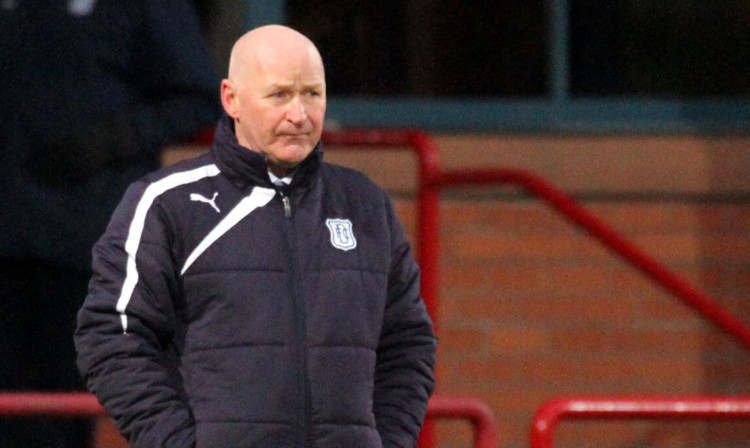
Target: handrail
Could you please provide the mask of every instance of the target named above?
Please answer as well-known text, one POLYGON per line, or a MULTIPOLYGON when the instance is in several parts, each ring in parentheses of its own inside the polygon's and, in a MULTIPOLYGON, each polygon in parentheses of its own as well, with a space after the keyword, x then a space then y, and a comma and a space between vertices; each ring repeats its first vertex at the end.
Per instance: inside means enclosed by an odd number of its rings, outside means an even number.
POLYGON ((324 132, 324 143, 390 147, 397 146, 408 147, 414 150, 418 160, 418 227, 417 232, 418 254, 423 272, 423 290, 428 308, 436 317, 439 245, 439 192, 446 187, 474 186, 508 184, 520 186, 536 197, 546 202, 568 219, 579 226, 605 246, 738 342, 750 351, 750 328, 713 299, 698 290, 621 236, 610 227, 587 211, 559 189, 530 172, 514 169, 466 169, 445 171, 440 168, 437 146, 426 133, 408 130, 395 131, 381 130, 351 131, 324 132))
POLYGON ((433 396, 428 403, 426 419, 464 419, 469 421, 473 425, 474 433, 474 448, 500 448, 499 439, 495 427, 494 415, 488 406, 483 402, 473 398, 460 397, 433 396))
POLYGON ((0 396, 0 416, 47 416, 70 417, 98 417, 108 415, 94 395, 86 392, 49 393, 37 392, 2 392, 0 396))
MULTIPOLYGON (((60 393, 18 392, 0 393, 0 416, 20 416, 24 417, 35 416, 80 417, 101 417, 109 415, 93 394, 82 392, 60 393)), ((499 444, 492 412, 486 404, 474 398, 462 397, 433 396, 428 403, 426 419, 463 419, 469 421, 474 427, 474 448, 498 448, 499 444)))
POLYGON ((466 170, 440 173, 434 180, 435 184, 456 186, 463 185, 514 184, 523 187, 535 196, 545 201, 567 218, 580 227, 630 264, 707 319, 721 330, 732 337, 750 351, 750 329, 739 319, 727 311, 716 301, 693 287, 633 244, 627 241, 605 223, 592 215, 561 191, 534 174, 519 170, 505 169, 495 170, 466 170))
MULTIPOLYGON (((626 240, 610 227, 580 206, 566 194, 534 174, 526 171, 513 169, 469 169, 444 171, 440 167, 437 147, 427 134, 417 131, 359 131, 351 130, 324 133, 323 139, 326 144, 411 148, 415 152, 418 164, 417 205, 417 239, 418 257, 422 271, 422 290, 424 299, 433 319, 437 320, 439 245, 439 196, 442 188, 453 187, 510 184, 520 186, 539 199, 543 200, 610 250, 622 258, 696 312, 742 345, 746 349, 750 350, 750 330, 743 322, 727 311, 716 301, 696 289, 633 244, 626 240)), ((420 439, 420 447, 434 447, 432 431, 427 427, 426 437, 420 439)))
POLYGON ((531 448, 553 448, 554 432, 558 423, 564 419, 666 419, 693 420, 726 419, 750 419, 750 397, 697 396, 687 397, 598 397, 581 398, 561 397, 547 402, 537 412, 532 423, 530 435, 531 448))

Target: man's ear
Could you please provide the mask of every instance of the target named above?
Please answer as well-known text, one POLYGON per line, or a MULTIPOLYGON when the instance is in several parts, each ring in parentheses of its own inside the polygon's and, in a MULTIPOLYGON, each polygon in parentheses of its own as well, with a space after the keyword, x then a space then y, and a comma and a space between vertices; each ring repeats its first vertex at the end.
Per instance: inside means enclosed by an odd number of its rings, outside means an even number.
POLYGON ((239 99, 235 91, 235 86, 227 79, 223 79, 221 83, 221 100, 223 107, 228 115, 232 118, 239 118, 239 99))

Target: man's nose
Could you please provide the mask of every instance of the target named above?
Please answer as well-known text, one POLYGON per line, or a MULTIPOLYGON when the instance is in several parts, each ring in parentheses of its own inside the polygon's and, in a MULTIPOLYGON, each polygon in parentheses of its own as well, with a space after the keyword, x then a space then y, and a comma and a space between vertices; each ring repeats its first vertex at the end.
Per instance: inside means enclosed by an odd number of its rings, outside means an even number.
POLYGON ((291 122, 295 124, 300 124, 304 123, 307 118, 307 114, 305 108, 305 106, 299 96, 295 96, 289 104, 289 107, 287 111, 287 119, 291 122))

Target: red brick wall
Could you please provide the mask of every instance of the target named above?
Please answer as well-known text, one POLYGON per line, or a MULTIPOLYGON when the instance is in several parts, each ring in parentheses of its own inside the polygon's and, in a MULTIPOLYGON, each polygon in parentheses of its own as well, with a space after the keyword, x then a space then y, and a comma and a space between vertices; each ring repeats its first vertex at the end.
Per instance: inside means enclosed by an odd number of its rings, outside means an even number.
MULTIPOLYGON (((534 412, 545 400, 560 395, 740 393, 747 390, 748 356, 668 294, 645 279, 639 273, 540 204, 528 201, 510 203, 448 200, 444 205, 439 316, 440 334, 439 393, 466 394, 484 398, 496 413, 505 447, 527 446, 526 430, 534 412), (730 368, 739 371, 733 380, 728 374, 730 368)), ((702 248, 702 241, 714 241, 719 237, 700 227, 690 229, 672 219, 680 215, 715 213, 718 207, 680 204, 596 203, 585 206, 686 279, 707 289, 709 275, 725 282, 731 275, 734 285, 723 282, 723 288, 736 290, 739 282, 745 281, 744 295, 748 294, 749 269, 724 267, 724 253, 702 248)), ((585 438, 572 440, 568 446, 625 446, 653 436, 643 431, 624 437, 618 432, 596 430, 596 434, 612 438, 612 444, 593 443, 593 435, 584 431, 585 438)), ((730 299, 717 288, 709 288, 724 303, 731 306, 730 299)), ((565 423, 560 432, 563 441, 571 430, 565 423)), ((441 440, 453 438, 441 431, 441 440)), ((744 218, 750 218, 750 210, 744 210, 744 218)), ((468 446, 447 443, 443 446, 468 446)))
MULTIPOLYGON (((469 395, 486 401, 494 411, 503 448, 528 447, 528 429, 534 413, 544 401, 560 395, 639 395, 750 394, 750 353, 727 337, 544 204, 510 187, 445 192, 441 204, 438 391, 442 395, 469 395)), ((515 167, 535 172, 581 200, 580 204, 667 267, 750 323, 750 138, 646 137, 555 137, 456 135, 435 137, 445 169, 472 167, 515 167)), ((728 423, 563 422, 559 427, 556 447, 746 447, 750 441, 750 421, 728 423)), ((408 152, 346 152, 329 150, 326 159, 361 169, 390 190, 410 234, 414 237, 414 159, 408 152)), ((471 447, 471 428, 464 422, 439 422, 436 428, 440 448, 471 447)))

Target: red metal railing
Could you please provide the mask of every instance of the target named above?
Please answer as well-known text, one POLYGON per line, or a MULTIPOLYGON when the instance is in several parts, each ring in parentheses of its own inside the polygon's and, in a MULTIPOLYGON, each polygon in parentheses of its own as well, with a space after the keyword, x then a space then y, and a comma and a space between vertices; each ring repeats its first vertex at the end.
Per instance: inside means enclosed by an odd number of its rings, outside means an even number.
POLYGON ((554 440, 554 431, 558 423, 564 419, 588 420, 605 419, 627 419, 631 420, 640 419, 704 420, 723 419, 750 419, 750 397, 734 397, 703 396, 699 397, 615 397, 577 398, 558 398, 548 402, 540 408, 534 418, 530 433, 531 448, 553 448, 554 440))
MULTIPOLYGON (((94 395, 87 393, 0 393, 0 416, 19 416, 23 417, 38 416, 77 417, 102 417, 108 415, 104 408, 100 405, 94 395)), ((426 419, 430 420, 443 419, 457 419, 466 420, 473 425, 474 432, 474 448, 498 448, 499 444, 493 414, 487 405, 476 399, 465 397, 440 397, 436 396, 429 400, 426 419)))
POLYGON ((94 395, 81 392, 63 393, 16 392, 18 393, 0 393, 0 416, 47 416, 70 417, 98 417, 107 415, 106 411, 103 409, 94 395))
MULTIPOLYGON (((428 135, 417 131, 344 131, 324 134, 324 143, 335 145, 368 146, 404 148, 414 150, 418 163, 417 209, 417 254, 422 272, 422 290, 425 301, 432 316, 437 322, 439 243, 439 195, 443 188, 454 187, 510 184, 518 186, 545 202, 649 278, 750 351, 750 330, 743 322, 727 311, 716 301, 696 289, 637 247, 626 240, 605 223, 584 209, 563 192, 532 173, 520 170, 508 169, 463 170, 443 171, 440 167, 437 147, 428 135)), ((420 447, 426 448, 435 446, 431 428, 427 427, 420 439, 420 447)))
POLYGON ((429 400, 426 419, 430 420, 441 419, 460 419, 467 420, 473 425, 474 433, 474 448, 500 448, 499 439, 495 427, 494 415, 488 406, 481 401, 472 398, 458 397, 454 397, 434 396, 429 400))
POLYGON ((439 193, 443 188, 452 187, 510 184, 519 186, 548 204, 612 251, 741 344, 750 351, 750 329, 740 320, 728 312, 716 301, 696 289, 637 247, 625 239, 603 222, 580 206, 563 192, 535 175, 526 171, 509 169, 441 171, 436 145, 427 134, 417 131, 342 131, 324 134, 324 142, 332 144, 363 146, 404 147, 414 151, 418 159, 418 224, 417 235, 418 255, 423 273, 422 291, 434 319, 437 314, 437 288, 439 252, 439 193))
POLYGON ((517 170, 499 169, 497 170, 466 170, 459 172, 448 172, 435 176, 441 185, 477 185, 505 183, 519 185, 554 208, 652 280, 670 292, 677 298, 706 318, 720 329, 731 336, 750 351, 750 329, 740 320, 728 312, 717 302, 694 288, 644 252, 623 238, 602 221, 596 218, 562 192, 540 178, 530 173, 517 170))

